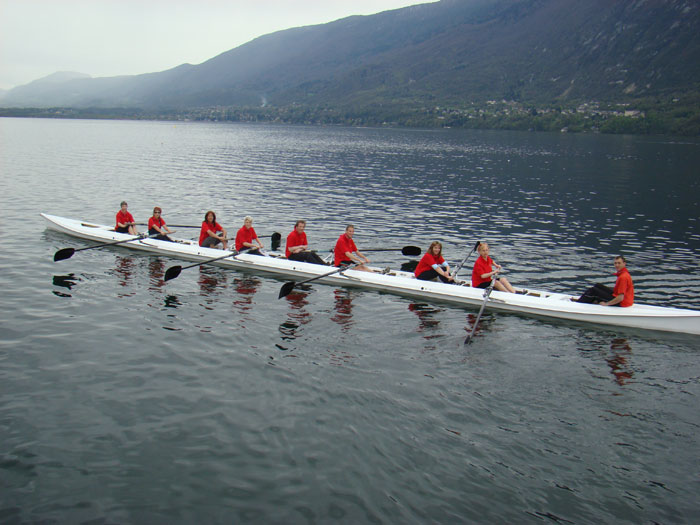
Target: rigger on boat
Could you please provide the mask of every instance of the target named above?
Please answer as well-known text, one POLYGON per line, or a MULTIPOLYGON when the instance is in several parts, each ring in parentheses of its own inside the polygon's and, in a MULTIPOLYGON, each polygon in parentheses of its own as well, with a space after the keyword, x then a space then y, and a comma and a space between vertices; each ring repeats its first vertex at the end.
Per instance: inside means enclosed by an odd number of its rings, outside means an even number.
MULTIPOLYGON (((465 283, 459 285, 416 279, 413 273, 397 270, 383 271, 379 268, 372 268, 374 272, 360 271, 351 267, 329 270, 328 266, 287 259, 280 255, 262 256, 203 247, 196 242, 187 240, 172 242, 151 237, 139 237, 115 232, 113 227, 41 213, 51 229, 78 238, 194 262, 193 266, 211 263, 222 267, 268 274, 284 278, 305 281, 317 280, 322 283, 347 287, 359 287, 428 300, 478 308, 485 304, 492 310, 607 325, 700 335, 700 311, 676 308, 637 304, 624 308, 603 306, 572 301, 572 295, 514 287, 516 294, 493 289, 485 300, 484 289, 473 287, 465 283)), ((75 251, 92 248, 68 249, 75 251)), ((56 257, 57 261, 71 256, 66 257, 56 257)))

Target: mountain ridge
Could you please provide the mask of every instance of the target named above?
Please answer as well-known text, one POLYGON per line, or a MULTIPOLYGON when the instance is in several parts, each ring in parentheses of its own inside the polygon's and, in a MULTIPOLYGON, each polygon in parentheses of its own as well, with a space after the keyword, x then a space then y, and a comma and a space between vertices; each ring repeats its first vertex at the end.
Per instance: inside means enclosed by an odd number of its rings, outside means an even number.
POLYGON ((2 105, 18 106, 90 108, 139 108, 147 112, 182 111, 207 107, 252 108, 260 107, 326 109, 361 112, 382 106, 399 107, 416 112, 439 105, 460 108, 504 100, 528 106, 574 105, 589 101, 617 104, 692 96, 700 90, 700 4, 687 0, 444 0, 366 16, 354 16, 319 25, 292 28, 262 36, 196 65, 184 64, 165 71, 136 76, 72 79, 60 84, 16 87, 5 95, 2 105))

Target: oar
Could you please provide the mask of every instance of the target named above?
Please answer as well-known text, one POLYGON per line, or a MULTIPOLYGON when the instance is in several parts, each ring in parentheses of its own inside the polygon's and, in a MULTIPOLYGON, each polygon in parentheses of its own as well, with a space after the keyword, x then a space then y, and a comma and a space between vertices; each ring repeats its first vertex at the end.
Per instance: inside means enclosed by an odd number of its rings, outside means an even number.
POLYGON ((408 256, 417 256, 421 254, 421 248, 414 246, 405 246, 401 248, 378 248, 362 249, 361 252, 368 252, 391 251, 401 251, 403 255, 408 256))
POLYGON ((484 292, 484 300, 482 304, 475 322, 471 331, 466 338, 464 344, 468 344, 470 343, 475 332, 479 321, 485 308, 487 302, 491 292, 493 290, 495 283, 495 276, 493 276, 490 284, 484 292))
POLYGON ((229 252, 227 254, 206 260, 198 263, 194 263, 183 267, 179 265, 172 266, 167 269, 164 276, 164 282, 175 278, 179 276, 182 270, 216 262, 216 261, 231 257, 235 258, 239 254, 245 252, 229 252))
POLYGON ((281 234, 278 232, 274 232, 274 233, 270 235, 271 239, 271 248, 274 252, 275 251, 280 247, 281 241, 281 234))
MULTIPOLYGON (((201 225, 198 226, 194 225, 187 225, 171 224, 167 224, 167 226, 177 228, 188 228, 197 229, 201 228, 201 225)), ((135 223, 138 225, 146 226, 149 224, 147 223, 135 223)))
POLYGON ((354 268, 365 263, 360 263, 350 266, 343 266, 336 269, 332 271, 300 282, 292 281, 286 282, 281 288, 279 294, 278 299, 285 297, 297 286, 320 279, 346 270, 354 268))
POLYGON ((459 271, 464 265, 471 255, 477 249, 480 244, 480 241, 477 241, 474 246, 473 248, 468 254, 456 268, 453 272, 452 275, 453 279, 456 278, 457 274, 459 271))
MULTIPOLYGON (((167 226, 175 228, 185 228, 200 229, 202 225, 189 225, 171 224, 167 224, 167 226)), ((273 242, 277 239, 278 243, 281 238, 281 234, 279 232, 275 232, 269 235, 261 235, 261 237, 272 237, 273 242)), ((138 225, 147 226, 147 223, 135 223, 138 225)))
POLYGON ((144 237, 138 236, 127 239, 112 242, 104 243, 100 244, 96 246, 91 246, 77 249, 73 248, 67 248, 61 249, 56 252, 54 256, 54 261, 59 261, 67 259, 73 256, 75 252, 115 245, 125 243, 144 238, 150 238, 156 235, 144 237))
POLYGON ((403 263, 400 267, 401 271, 408 272, 414 272, 416 269, 419 262, 420 261, 414 260, 403 263))

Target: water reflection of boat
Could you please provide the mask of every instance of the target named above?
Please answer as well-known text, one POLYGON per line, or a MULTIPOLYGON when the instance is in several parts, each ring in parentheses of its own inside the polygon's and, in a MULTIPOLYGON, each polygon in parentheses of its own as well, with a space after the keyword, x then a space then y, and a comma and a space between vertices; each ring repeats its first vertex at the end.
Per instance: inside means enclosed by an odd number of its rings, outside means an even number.
POLYGON ((476 326, 476 329, 473 328, 478 319, 478 314, 469 313, 467 316, 467 325, 464 327, 468 335, 474 330, 474 334, 472 335, 477 335, 483 331, 487 331, 492 322, 491 316, 487 315, 483 315, 476 326))
POLYGON ((341 289, 334 290, 335 302, 335 314, 330 318, 335 322, 339 324, 344 330, 348 329, 352 323, 352 313, 353 303, 352 305, 353 298, 352 294, 349 290, 341 289))
MULTIPOLYGON (((488 309, 536 316, 626 327, 686 333, 700 335, 700 311, 636 304, 627 308, 604 307, 596 305, 571 302, 571 295, 540 290, 519 289, 517 294, 494 291, 488 298, 488 309)), ((323 283, 347 287, 359 287, 413 297, 433 302, 444 302, 463 306, 480 307, 483 301, 483 290, 471 287, 417 280, 411 273, 399 271, 387 273, 370 273, 349 269, 318 279, 323 283)), ((278 257, 263 257, 246 254, 232 255, 214 262, 218 266, 302 280, 321 276, 328 272, 328 267, 293 261, 278 257)), ((153 239, 135 239, 119 245, 126 248, 199 262, 222 256, 222 250, 203 248, 193 241, 166 242, 153 239)), ((49 224, 49 228, 83 239, 104 242, 129 239, 128 235, 116 233, 111 227, 42 214, 49 224)))
POLYGON ((419 329, 420 332, 425 332, 437 328, 440 322, 436 315, 443 311, 430 305, 421 303, 410 303, 408 309, 416 314, 420 322, 419 329))
POLYGON ((306 309, 309 303, 307 299, 309 292, 296 290, 286 296, 285 299, 290 305, 290 310, 288 316, 301 324, 307 324, 311 319, 310 313, 306 309))
POLYGON ((242 310, 249 310, 254 304, 253 296, 256 294, 261 284, 260 280, 253 277, 248 276, 240 279, 234 279, 234 287, 237 294, 234 304, 242 310))
MULTIPOLYGON (((120 256, 116 256, 116 264, 114 271, 119 277, 119 285, 127 289, 133 276, 135 266, 135 262, 133 258, 129 256, 124 257, 120 256)), ((120 294, 120 297, 128 297, 134 294, 132 293, 124 293, 120 294)))
POLYGON ((217 270, 213 272, 211 268, 199 267, 199 273, 198 284, 200 288, 200 293, 202 296, 209 297, 220 294, 226 283, 226 275, 217 270))
MULTIPOLYGON (((298 332, 302 325, 306 324, 311 321, 311 314, 305 309, 309 303, 307 299, 308 292, 299 290, 296 290, 286 296, 285 299, 290 305, 290 310, 287 315, 288 319, 284 322, 280 324, 279 329, 282 341, 291 341, 298 337, 298 332)), ((283 350, 288 350, 288 348, 278 344, 277 347, 283 350)))
POLYGON ((156 289, 163 287, 165 283, 163 279, 165 271, 165 265, 164 261, 160 258, 154 258, 150 260, 148 265, 150 278, 151 278, 151 288, 156 289))
POLYGON ((611 354, 606 360, 617 383, 622 386, 632 379, 633 372, 627 362, 632 350, 630 345, 626 339, 622 338, 614 338, 610 344, 611 354))

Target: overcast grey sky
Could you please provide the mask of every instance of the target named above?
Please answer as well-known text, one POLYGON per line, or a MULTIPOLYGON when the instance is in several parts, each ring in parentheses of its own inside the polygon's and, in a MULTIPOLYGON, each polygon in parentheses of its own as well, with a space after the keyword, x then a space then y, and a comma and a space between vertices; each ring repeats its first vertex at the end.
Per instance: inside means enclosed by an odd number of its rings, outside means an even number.
POLYGON ((184 63, 197 64, 262 35, 287 28, 324 23, 348 16, 362 14, 366 15, 429 1, 422 0, 0 0, 0 90, 24 84, 58 71, 73 71, 96 76, 131 75, 165 70, 184 63))

